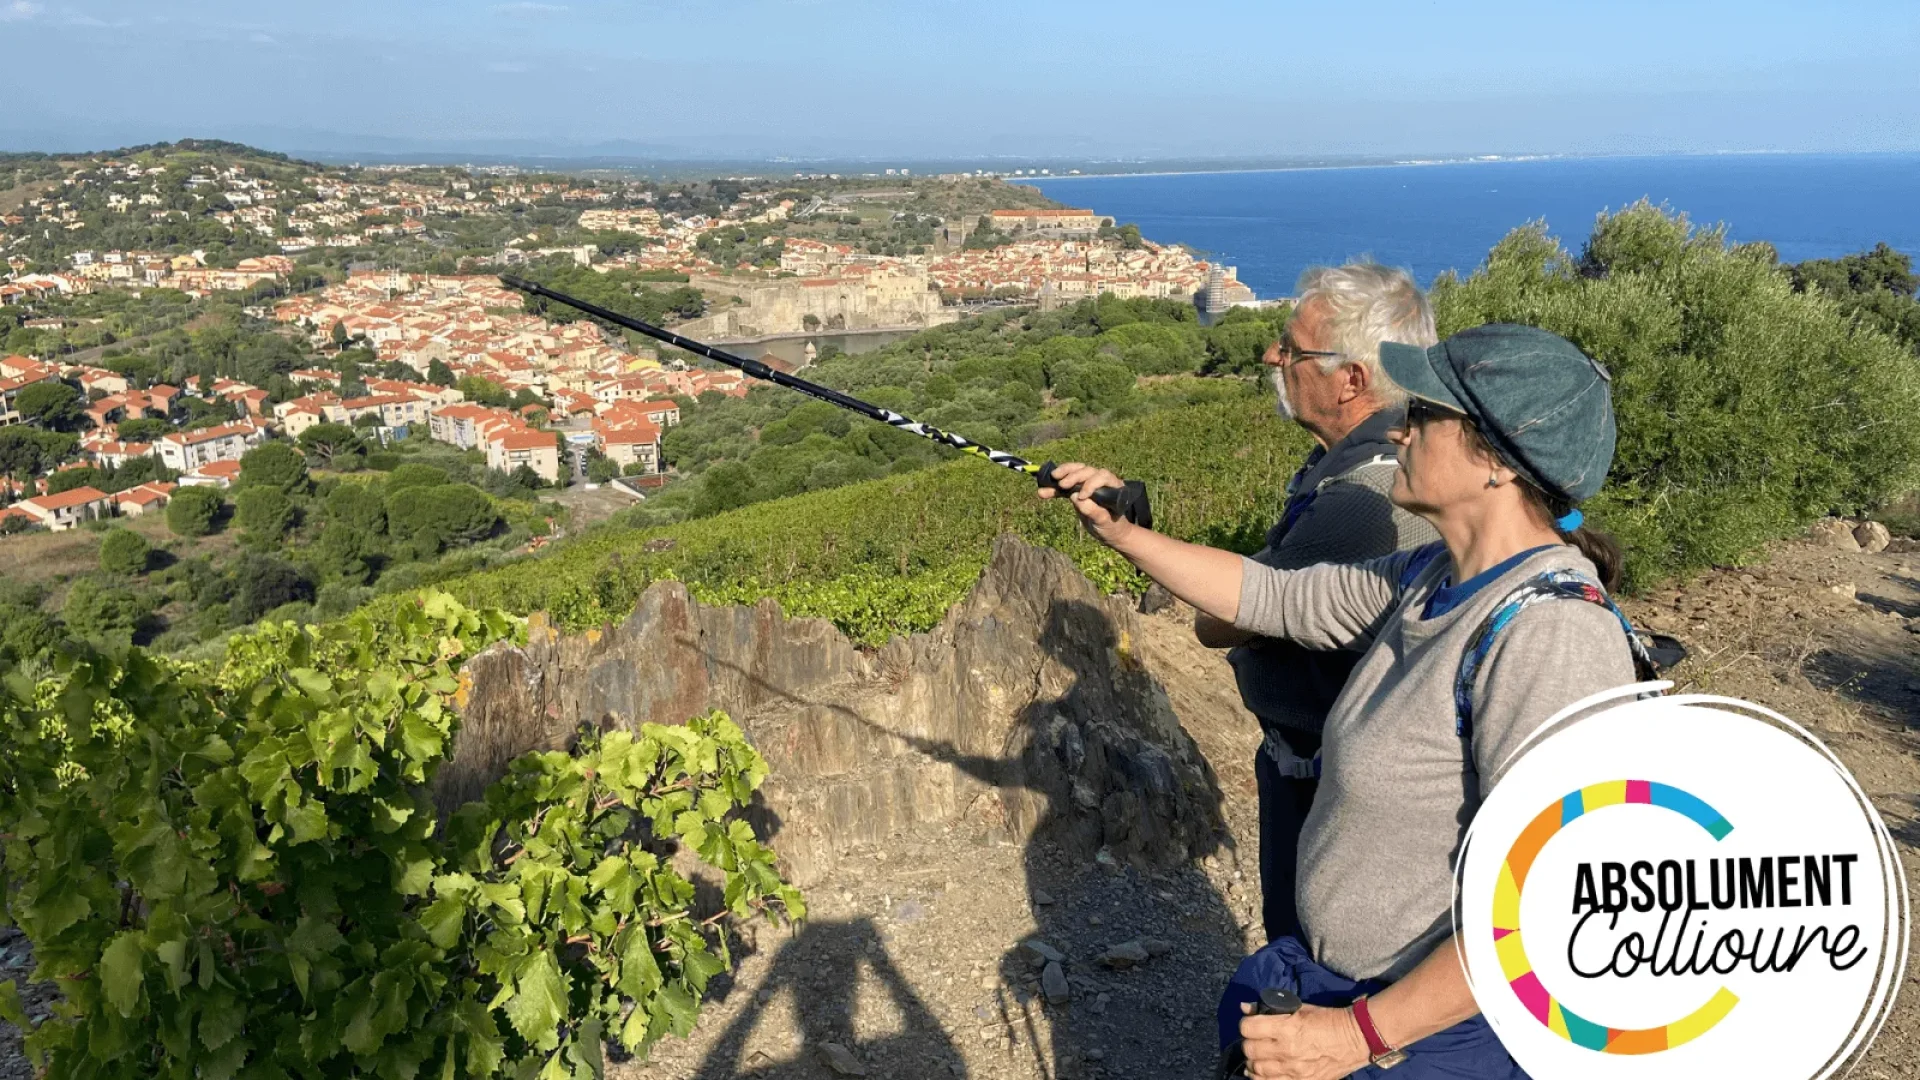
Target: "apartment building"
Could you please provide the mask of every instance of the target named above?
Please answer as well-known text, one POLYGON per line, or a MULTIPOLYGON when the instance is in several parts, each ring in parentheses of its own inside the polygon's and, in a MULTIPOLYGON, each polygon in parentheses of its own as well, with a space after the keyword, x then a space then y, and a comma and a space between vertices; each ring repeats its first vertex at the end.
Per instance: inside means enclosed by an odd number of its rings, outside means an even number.
POLYGON ((554 434, 550 432, 530 430, 507 430, 492 435, 487 445, 489 468, 510 473, 523 464, 548 483, 558 483, 560 478, 560 459, 554 434))
POLYGON ((157 440, 160 458, 167 467, 182 473, 193 471, 208 463, 226 460, 237 460, 262 440, 258 429, 249 424, 231 424, 198 430, 169 433, 157 440))

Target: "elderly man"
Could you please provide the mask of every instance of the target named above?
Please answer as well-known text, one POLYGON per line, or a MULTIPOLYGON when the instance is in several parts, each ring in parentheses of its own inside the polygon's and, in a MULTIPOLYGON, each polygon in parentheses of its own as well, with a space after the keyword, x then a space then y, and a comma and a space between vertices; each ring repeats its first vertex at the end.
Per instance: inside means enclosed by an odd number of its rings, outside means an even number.
MULTIPOLYGON (((1439 536, 1425 520, 1388 502, 1397 462, 1388 432, 1404 412, 1405 393, 1382 374, 1378 357, 1382 341, 1429 347, 1437 340, 1430 304, 1405 271, 1365 263, 1311 269, 1300 278, 1298 303, 1282 337, 1262 358, 1273 371, 1280 413, 1304 427, 1318 443, 1289 484, 1283 514, 1254 560, 1284 570, 1328 562, 1353 563, 1436 541, 1439 536)), ((1260 720, 1265 738, 1255 764, 1260 812, 1260 861, 1264 928, 1269 940, 1301 933, 1295 902, 1295 866, 1302 826, 1317 787, 1312 764, 1326 717, 1359 657, 1356 653, 1312 651, 1290 642, 1252 636, 1201 613, 1195 632, 1210 647, 1226 647, 1245 704, 1260 720)))

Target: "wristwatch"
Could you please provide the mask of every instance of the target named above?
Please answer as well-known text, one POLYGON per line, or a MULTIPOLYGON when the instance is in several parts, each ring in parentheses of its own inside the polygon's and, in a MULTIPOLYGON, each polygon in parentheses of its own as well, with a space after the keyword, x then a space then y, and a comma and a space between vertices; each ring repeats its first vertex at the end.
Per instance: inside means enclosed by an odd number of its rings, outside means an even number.
POLYGON ((1371 1018, 1366 997, 1362 996, 1352 1003, 1351 1009, 1367 1047, 1370 1062, 1373 1066, 1383 1069, 1389 1069, 1407 1060, 1408 1054, 1404 1050, 1392 1047, 1379 1034, 1371 1018))

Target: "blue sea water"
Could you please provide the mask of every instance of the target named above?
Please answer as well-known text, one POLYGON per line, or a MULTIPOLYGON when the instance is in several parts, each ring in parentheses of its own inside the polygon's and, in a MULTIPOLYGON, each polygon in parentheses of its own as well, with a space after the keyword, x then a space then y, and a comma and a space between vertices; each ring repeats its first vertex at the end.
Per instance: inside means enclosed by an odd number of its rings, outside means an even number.
POLYGON ((1769 240, 1785 261, 1833 257, 1869 248, 1879 241, 1920 257, 1920 154, 1820 154, 1571 159, 1248 172, 1051 178, 1034 182, 1048 197, 1136 224, 1151 241, 1188 244, 1238 268, 1238 277, 1262 298, 1289 295, 1301 270, 1316 263, 1339 263, 1360 255, 1411 269, 1424 285, 1446 269, 1469 274, 1509 229, 1544 217, 1552 234, 1577 255, 1600 211, 1621 208, 1643 197, 1686 213, 1695 224, 1725 223, 1733 241, 1769 240))

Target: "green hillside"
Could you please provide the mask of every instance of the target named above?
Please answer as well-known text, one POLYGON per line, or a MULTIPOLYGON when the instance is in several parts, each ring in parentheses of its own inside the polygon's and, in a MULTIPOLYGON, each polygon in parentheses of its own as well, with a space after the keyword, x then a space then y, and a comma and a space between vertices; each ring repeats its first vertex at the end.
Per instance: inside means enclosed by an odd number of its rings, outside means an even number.
MULTIPOLYGON (((704 602, 748 602, 772 595, 790 614, 827 617, 868 645, 932 625, 963 595, 985 562, 992 537, 1006 531, 1070 553, 1095 580, 1112 589, 1141 584, 1130 566, 1083 535, 1070 508, 1037 499, 1032 480, 967 457, 925 470, 759 504, 698 520, 647 529, 602 528, 536 559, 439 584, 464 602, 525 613, 545 609, 562 627, 577 629, 625 617, 646 585, 666 577, 682 580, 704 602)), ((1100 461, 1150 485, 1159 529, 1187 539, 1252 551, 1272 521, 1286 480, 1310 442, 1296 427, 1279 420, 1264 401, 1172 409, 1036 448, 1035 459, 1100 461)), ((377 601, 376 612, 411 603, 409 595, 377 601)))

